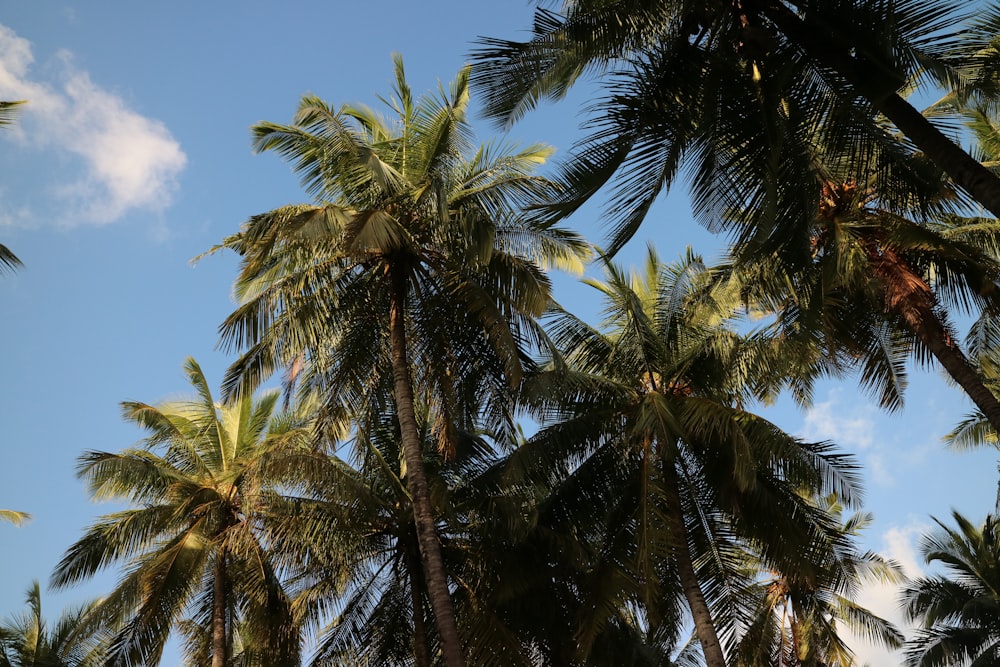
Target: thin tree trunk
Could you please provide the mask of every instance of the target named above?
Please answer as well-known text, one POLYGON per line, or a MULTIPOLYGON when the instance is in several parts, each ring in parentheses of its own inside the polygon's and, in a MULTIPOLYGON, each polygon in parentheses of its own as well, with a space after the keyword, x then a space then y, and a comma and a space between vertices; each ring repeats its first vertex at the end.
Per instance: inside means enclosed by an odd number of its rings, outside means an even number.
POLYGON ((666 519, 670 530, 674 557, 683 592, 692 615, 696 634, 700 643, 707 667, 726 667, 726 662, 710 610, 698 583, 688 544, 688 537, 684 521, 680 497, 677 473, 672 462, 667 461, 664 467, 664 486, 667 515, 666 519))
POLYGON ((875 271, 885 286, 885 306, 888 311, 900 317, 921 342, 941 364, 949 375, 972 400, 996 431, 1000 434, 1000 402, 985 385, 982 380, 948 332, 937 313, 937 301, 929 285, 890 247, 880 247, 877 251, 869 250, 875 271))
POLYGON ((220 548, 217 557, 213 586, 212 648, 212 667, 226 667, 227 659, 228 640, 226 622, 227 603, 226 596, 226 578, 227 574, 226 559, 226 552, 224 548, 220 548))
POLYGON ((411 499, 417 536, 429 599, 441 640, 442 651, 447 667, 465 667, 465 662, 453 606, 448 587, 439 538, 436 531, 429 490, 422 458, 422 447, 415 415, 414 401, 407 355, 404 310, 406 287, 402 274, 393 273, 390 297, 390 329, 395 400, 406 467, 406 480, 411 499))
POLYGON ((430 667, 430 654, 427 639, 427 632, 424 615, 423 596, 423 576, 419 561, 419 555, 415 557, 407 555, 406 562, 410 583, 410 587, 414 636, 413 642, 415 667, 430 667))
POLYGON ((839 74, 848 82, 853 90, 843 92, 867 99, 933 162, 947 173, 952 180, 966 191, 996 217, 1000 217, 1000 180, 964 150, 947 137, 915 108, 895 92, 904 81, 895 81, 892 73, 879 71, 876 63, 866 64, 851 55, 847 42, 827 30, 818 30, 808 24, 781 2, 746 2, 758 6, 785 36, 810 56, 839 74))

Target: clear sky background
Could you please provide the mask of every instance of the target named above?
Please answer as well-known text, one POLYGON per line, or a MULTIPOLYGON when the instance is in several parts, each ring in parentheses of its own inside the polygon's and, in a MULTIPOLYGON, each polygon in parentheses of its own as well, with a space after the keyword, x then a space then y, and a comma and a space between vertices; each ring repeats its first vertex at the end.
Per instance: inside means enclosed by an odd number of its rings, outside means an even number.
MULTIPOLYGON (((143 436, 119 418, 121 400, 159 401, 187 391, 180 365, 194 355, 215 387, 234 356, 216 347, 218 325, 234 307, 229 292, 237 268, 234 255, 213 256, 192 267, 190 260, 236 230, 251 215, 307 199, 291 170, 276 154, 252 155, 248 128, 257 121, 290 122, 300 96, 311 92, 332 103, 362 102, 376 107, 392 86, 391 52, 401 52, 415 94, 448 82, 467 60, 477 35, 522 39, 531 22, 533 3, 472 0, 316 2, 302 0, 145 3, 112 0, 4 2, 0 14, 0 99, 29 99, 16 127, 0 132, 0 239, 26 263, 16 274, 0 276, 0 507, 31 512, 35 520, 21 528, 0 524, 0 617, 22 611, 24 592, 34 578, 45 584, 64 551, 98 515, 114 508, 92 504, 74 472, 77 455, 88 449, 118 451, 143 436)), ((940 439, 969 409, 969 403, 936 372, 914 372, 904 410, 891 415, 880 412, 852 381, 822 383, 807 412, 784 400, 765 414, 787 430, 810 439, 831 439, 856 454, 865 471, 866 508, 877 515, 865 543, 919 572, 914 544, 934 515, 945 519, 954 507, 978 521, 992 507, 996 490, 996 451, 946 451, 940 439)), ((712 259, 722 244, 694 223, 682 188, 653 210, 653 214, 619 261, 636 262, 651 241, 665 260, 675 259, 688 244, 712 259)), ((581 110, 592 91, 582 86, 565 102, 544 107, 511 130, 510 140, 551 143, 563 157, 580 133, 581 110)), ((100 595, 114 585, 114 572, 59 594, 42 590, 46 614, 54 620, 63 606, 100 595)), ((569 278, 557 279, 557 298, 570 310, 593 321, 597 315, 592 291, 569 278)), ((603 242, 599 205, 583 210, 569 222, 595 242, 603 242)), ((883 614, 894 611, 893 592, 872 587, 865 599, 883 614)), ((474 122, 480 142, 496 136, 496 130, 477 118, 474 122)), ((175 652, 163 664, 179 664, 175 652)))

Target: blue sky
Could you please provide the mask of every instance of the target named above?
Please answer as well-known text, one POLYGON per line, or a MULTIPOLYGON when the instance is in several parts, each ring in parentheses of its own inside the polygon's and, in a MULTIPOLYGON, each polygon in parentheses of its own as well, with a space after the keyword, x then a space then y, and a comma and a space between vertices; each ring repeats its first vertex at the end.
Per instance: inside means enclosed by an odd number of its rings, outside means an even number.
MULTIPOLYGON (((65 549, 106 506, 92 504, 74 473, 75 459, 84 449, 119 450, 142 436, 119 418, 122 400, 158 401, 185 392, 182 360, 194 355, 216 386, 232 356, 216 348, 218 325, 231 310, 230 288, 237 264, 231 255, 212 256, 193 267, 188 261, 236 230, 249 215, 307 199, 294 176, 277 155, 252 155, 248 127, 259 120, 289 122, 301 94, 313 93, 333 103, 362 102, 375 106, 392 85, 391 52, 402 52, 413 91, 425 92, 450 79, 466 61, 476 35, 519 38, 530 24, 532 4, 449 0, 345 2, 154 2, 6 2, 0 17, 0 99, 29 99, 17 126, 0 134, 0 239, 26 263, 17 274, 0 276, 0 507, 30 511, 36 518, 22 529, 0 524, 0 616, 21 610, 24 590, 35 577, 44 583, 65 549)), ((996 452, 947 452, 939 440, 969 408, 963 397, 934 371, 913 374, 904 410, 890 416, 877 410, 850 380, 820 385, 813 408, 803 412, 784 400, 766 413, 785 429, 811 439, 832 439, 856 454, 864 467, 868 509, 877 515, 867 543, 918 568, 913 543, 933 514, 945 518, 953 506, 977 519, 992 507, 996 488, 996 452)), ((665 259, 675 258, 690 244, 710 258, 721 244, 693 222, 682 190, 659 205, 620 261, 636 260, 651 240, 665 259)), ((576 137, 588 91, 584 86, 567 101, 541 109, 511 130, 511 140, 550 143, 564 156, 576 137)), ((114 583, 114 573, 87 585, 42 598, 52 618, 66 604, 98 595, 114 583)), ((595 299, 572 279, 559 278, 557 298, 570 310, 593 319, 595 299)), ((602 241, 598 207, 586 208, 570 222, 593 240, 602 241)), ((883 612, 891 594, 874 588, 867 595, 883 612)), ((480 141, 497 134, 484 121, 474 122, 480 141)))

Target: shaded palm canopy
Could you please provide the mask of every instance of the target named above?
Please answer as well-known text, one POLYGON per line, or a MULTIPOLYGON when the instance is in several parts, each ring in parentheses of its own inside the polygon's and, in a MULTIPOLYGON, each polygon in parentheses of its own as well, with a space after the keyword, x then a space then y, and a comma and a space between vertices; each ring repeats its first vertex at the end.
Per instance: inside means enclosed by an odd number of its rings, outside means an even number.
POLYGON ((313 97, 303 98, 292 125, 261 123, 254 127, 256 150, 276 150, 290 161, 317 203, 281 208, 255 217, 222 244, 243 256, 236 291, 242 305, 222 324, 222 341, 244 352, 227 375, 226 388, 232 394, 247 390, 280 368, 306 369, 304 390, 321 394, 326 414, 365 414, 368 403, 391 396, 400 429, 406 474, 429 597, 449 667, 464 664, 425 475, 415 405, 418 400, 428 405, 439 450, 446 459, 453 455, 458 426, 468 427, 480 420, 494 434, 513 433, 512 396, 539 336, 534 320, 550 303, 550 285, 542 266, 578 267, 588 248, 577 234, 523 218, 520 208, 549 194, 552 184, 532 173, 552 151, 537 145, 520 151, 492 144, 473 149, 467 117, 469 69, 462 70, 448 90, 414 100, 406 80, 401 58, 396 57, 396 83, 388 119, 361 105, 343 105, 338 110, 313 97))
POLYGON ((135 447, 116 453, 93 451, 81 455, 77 473, 87 481, 94 499, 125 501, 131 508, 103 516, 68 550, 52 576, 53 585, 63 587, 87 579, 100 570, 119 564, 124 572, 115 589, 89 611, 87 622, 111 629, 113 635, 104 665, 157 665, 170 632, 193 622, 211 634, 211 667, 227 666, 237 625, 269 664, 293 664, 298 660, 299 634, 291 616, 290 604, 271 560, 271 546, 260 541, 258 527, 270 490, 266 476, 268 456, 307 444, 312 430, 292 416, 278 414, 279 393, 273 391, 256 399, 249 394, 228 405, 217 403, 197 362, 188 358, 184 368, 195 394, 192 398, 151 405, 140 402, 122 403, 124 417, 150 434, 135 447))
POLYGON ((942 573, 922 577, 905 588, 902 599, 907 616, 922 627, 906 645, 906 664, 916 667, 941 667, 996 664, 1000 653, 1000 527, 996 515, 989 515, 979 527, 957 512, 952 512, 954 528, 935 518, 940 530, 922 538, 920 549, 927 564, 938 563, 943 567, 942 573))
MULTIPOLYGON (((776 329, 789 350, 796 350, 802 364, 794 384, 799 398, 807 400, 815 377, 855 369, 884 407, 900 407, 906 382, 905 362, 909 357, 925 364, 936 360, 994 425, 1000 425, 1000 405, 984 380, 980 361, 984 346, 972 336, 968 353, 961 345, 955 317, 996 312, 998 291, 994 288, 1000 272, 996 257, 999 226, 995 220, 942 214, 930 219, 913 210, 909 216, 888 211, 877 204, 879 181, 848 182, 831 179, 824 190, 824 198, 813 222, 781 251, 760 262, 755 248, 734 247, 728 267, 719 275, 755 309, 774 315, 776 329)), ((948 191, 942 187, 940 197, 947 197, 948 191)))
POLYGON ((612 253, 633 235, 658 194, 686 175, 696 216, 713 229, 743 221, 743 231, 773 246, 817 211, 826 179, 812 160, 817 145, 825 155, 842 155, 849 181, 867 180, 869 167, 876 165, 881 183, 879 198, 890 210, 909 205, 914 189, 940 169, 995 215, 1000 214, 1000 181, 900 97, 915 76, 965 97, 990 90, 982 81, 992 75, 988 53, 998 15, 969 2, 928 0, 815 0, 706 3, 695 0, 602 0, 565 2, 561 11, 537 9, 531 39, 522 42, 482 37, 474 55, 475 79, 483 93, 488 114, 502 124, 512 123, 544 98, 560 98, 582 75, 600 75, 603 94, 591 109, 590 134, 580 142, 564 171, 565 192, 546 208, 553 217, 568 215, 609 182, 614 182, 607 211, 612 253), (980 19, 964 30, 961 23, 974 17, 980 19), (911 160, 918 149, 923 160, 911 160))
MULTIPOLYGON (((288 519, 274 525, 269 539, 284 546, 279 556, 291 575, 290 586, 301 592, 295 604, 316 630, 316 647, 312 662, 317 665, 364 664, 429 666, 440 653, 440 642, 434 630, 413 515, 412 502, 407 489, 398 420, 390 404, 351 419, 356 424, 350 437, 333 451, 301 452, 285 459, 288 519)), ((425 466, 445 567, 451 579, 461 582, 455 593, 459 625, 469 662, 478 665, 520 665, 521 648, 517 635, 507 628, 480 597, 482 554, 471 546, 476 536, 488 530, 479 519, 493 497, 477 489, 480 476, 500 459, 499 451, 483 436, 459 430, 454 454, 447 461, 438 455, 432 420, 426 405, 417 404, 417 416, 425 466)))
MULTIPOLYGON (((770 572, 760 578, 755 587, 759 606, 754 618, 734 653, 737 667, 819 667, 853 667, 858 663, 844 630, 890 649, 900 649, 904 638, 900 630, 891 623, 859 605, 856 599, 863 586, 874 583, 899 584, 905 580, 898 564, 870 551, 856 551, 851 543, 815 579, 807 580, 789 577, 780 572, 770 572)), ((872 522, 872 514, 858 512, 849 517, 840 528, 845 535, 855 536, 872 522)), ((815 498, 815 503, 835 517, 841 517, 843 509, 836 495, 815 498)))
POLYGON ((543 493, 536 510, 546 519, 549 535, 580 536, 590 564, 572 592, 548 596, 568 603, 563 612, 572 618, 577 658, 585 658, 595 639, 622 609, 636 608, 653 641, 662 648, 678 645, 684 617, 692 620, 706 664, 723 666, 753 612, 746 605, 755 575, 747 566, 749 554, 796 581, 814 581, 838 560, 845 537, 828 513, 806 501, 800 491, 834 492, 852 503, 859 498, 854 462, 825 443, 804 443, 741 407, 773 389, 760 371, 771 359, 768 346, 736 334, 726 323, 738 305, 696 298, 708 276, 696 257, 666 267, 652 254, 640 273, 631 277, 607 262, 605 283, 594 282, 606 304, 606 333, 562 311, 554 312, 546 328, 561 351, 525 386, 524 406, 541 425, 539 432, 512 454, 507 469, 543 493))
POLYGON ((857 367, 885 405, 898 405, 904 379, 902 359, 911 350, 919 360, 937 359, 995 427, 1000 427, 1000 406, 958 344, 948 307, 996 306, 996 231, 978 226, 964 238, 936 222, 968 204, 953 182, 996 214, 1000 182, 983 165, 945 137, 963 104, 989 105, 997 71, 994 39, 1000 11, 968 3, 915 0, 716 3, 625 0, 567 3, 561 11, 537 10, 532 38, 523 42, 484 37, 476 54, 475 80, 483 87, 489 113, 500 122, 512 122, 545 97, 559 98, 582 75, 600 73, 605 94, 594 106, 589 134, 563 169, 563 189, 556 200, 538 207, 545 220, 570 214, 608 183, 612 184, 607 212, 613 252, 634 235, 656 197, 684 176, 690 184, 695 215, 710 228, 731 232, 741 269, 776 269, 754 297, 788 316, 817 364, 804 361, 800 395, 807 396, 811 377, 857 367), (953 91, 933 115, 945 123, 938 129, 900 96, 916 80, 953 91))

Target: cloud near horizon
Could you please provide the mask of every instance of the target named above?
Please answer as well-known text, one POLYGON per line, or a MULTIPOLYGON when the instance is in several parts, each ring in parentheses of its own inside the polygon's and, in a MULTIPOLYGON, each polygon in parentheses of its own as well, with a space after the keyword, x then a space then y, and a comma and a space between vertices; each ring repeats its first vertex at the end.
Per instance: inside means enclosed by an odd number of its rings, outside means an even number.
POLYGON ((61 81, 56 85, 30 78, 30 68, 34 61, 31 43, 0 23, 0 99, 9 100, 25 99, 29 102, 18 121, 17 135, 30 147, 67 152, 78 157, 85 165, 84 174, 70 183, 49 183, 59 199, 70 206, 71 215, 60 215, 60 220, 69 224, 109 224, 135 210, 161 211, 171 204, 177 185, 177 179, 188 158, 164 124, 130 109, 123 99, 94 83, 87 72, 78 70, 68 52, 60 52, 56 58, 61 81))

